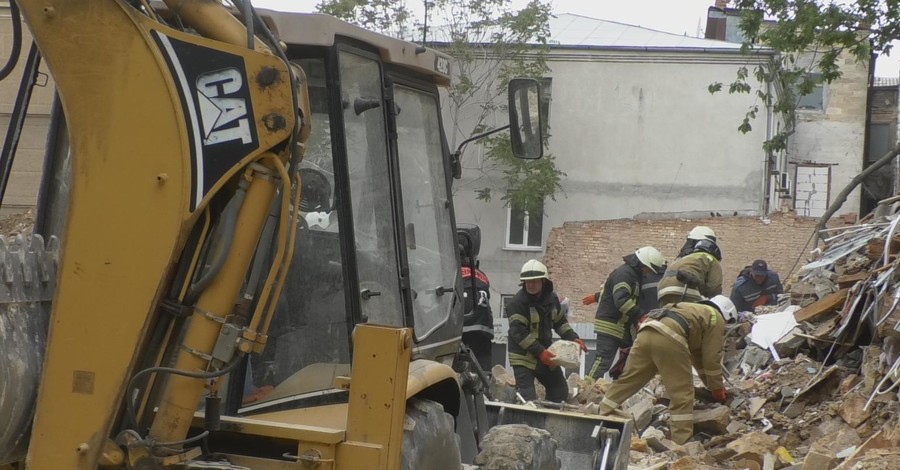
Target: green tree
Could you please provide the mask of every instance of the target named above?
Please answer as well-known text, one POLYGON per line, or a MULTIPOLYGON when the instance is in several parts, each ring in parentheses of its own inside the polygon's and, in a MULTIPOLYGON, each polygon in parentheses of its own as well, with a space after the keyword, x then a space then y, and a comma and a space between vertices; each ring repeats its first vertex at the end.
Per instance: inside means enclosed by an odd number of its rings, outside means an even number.
MULTIPOLYGON (((411 18, 404 0, 324 0, 317 6, 320 11, 384 34, 424 43, 452 56, 452 82, 448 92, 451 148, 455 148, 457 136, 471 137, 507 122, 493 122, 496 114, 505 114, 504 99, 509 80, 515 77, 543 78, 549 70, 546 63, 547 41, 549 34, 550 4, 540 0, 532 0, 521 9, 513 8, 511 0, 425 0, 426 14, 421 21, 411 18), (410 37, 410 31, 416 31, 415 38, 410 37)), ((480 176, 470 185, 480 200, 491 201, 496 193, 501 194, 500 200, 540 215, 545 198, 555 199, 563 173, 556 168, 554 156, 547 154, 539 161, 523 161, 513 158, 507 134, 502 134, 480 142, 486 149, 484 162, 476 168, 471 166, 466 169, 478 171, 480 176)))
MULTIPOLYGON (((897 0, 852 0, 836 2, 829 0, 732 0, 731 4, 740 11, 739 28, 744 38, 742 49, 745 54, 751 54, 763 47, 776 51, 779 55, 772 62, 756 67, 752 74, 746 67, 739 69, 736 80, 727 86, 730 93, 749 93, 754 92, 748 80, 751 75, 761 83, 774 84, 773 91, 758 89, 755 92, 761 103, 782 114, 786 127, 764 145, 770 151, 785 150, 789 136, 794 132, 794 114, 799 97, 808 94, 818 85, 831 82, 841 76, 841 61, 846 57, 865 63, 882 54, 890 54, 892 42, 900 36, 900 11, 897 0)), ((870 165, 836 196, 818 224, 822 230, 829 218, 838 210, 852 190, 867 176, 897 156, 900 147, 896 147, 878 161, 870 165)), ((749 110, 738 130, 749 132, 753 127, 749 124, 759 109, 757 105, 749 110)), ((710 85, 710 91, 714 93, 723 89, 721 82, 710 85)))

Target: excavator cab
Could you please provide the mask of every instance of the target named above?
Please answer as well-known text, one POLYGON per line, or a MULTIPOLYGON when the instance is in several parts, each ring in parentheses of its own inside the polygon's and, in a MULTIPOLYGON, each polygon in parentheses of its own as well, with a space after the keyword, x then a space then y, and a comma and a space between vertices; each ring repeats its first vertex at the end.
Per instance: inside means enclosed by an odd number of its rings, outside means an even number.
POLYGON ((244 376, 230 391, 241 398, 232 402, 239 414, 254 413, 274 407, 339 400, 347 392, 333 388, 334 375, 348 375, 352 352, 351 331, 359 323, 414 328, 414 358, 453 360, 461 320, 458 272, 446 141, 441 122, 438 86, 447 82, 446 70, 436 70, 449 59, 433 51, 414 51, 407 42, 381 40, 380 47, 362 42, 369 33, 323 15, 277 14, 263 12, 287 46, 287 56, 306 72, 313 128, 300 169, 301 181, 300 217, 293 259, 269 329, 267 347, 259 357, 251 357, 244 376), (328 32, 327 44, 321 44, 324 30, 328 32))

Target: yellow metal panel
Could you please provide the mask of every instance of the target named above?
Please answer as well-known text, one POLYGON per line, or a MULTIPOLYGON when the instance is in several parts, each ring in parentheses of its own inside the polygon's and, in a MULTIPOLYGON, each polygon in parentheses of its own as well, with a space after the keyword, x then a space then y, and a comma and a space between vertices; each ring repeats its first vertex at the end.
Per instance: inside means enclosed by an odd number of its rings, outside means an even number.
POLYGON ((412 331, 407 328, 400 329, 370 325, 358 325, 353 332, 354 348, 347 428, 347 443, 339 447, 338 468, 375 468, 385 470, 399 468, 403 426, 405 414, 407 381, 412 342, 412 331), (362 461, 357 458, 362 454, 369 454, 371 445, 382 447, 377 459, 373 454, 362 461), (342 455, 351 461, 347 462, 342 461, 342 455))
MULTIPOLYGON (((18 2, 57 83, 70 130, 72 151, 72 178, 70 206, 61 251, 58 286, 51 321, 51 329, 28 460, 31 470, 94 469, 112 424, 148 320, 194 217, 188 210, 190 163, 186 121, 169 71, 147 33, 151 22, 120 1, 104 0, 25 0, 18 2)), ((290 96, 275 89, 249 86, 256 114, 270 119, 254 118, 261 148, 255 154, 286 139, 294 123, 290 96), (283 128, 270 126, 273 112, 285 118, 283 128)), ((275 59, 258 53, 245 61, 251 78, 264 67, 275 67, 285 81, 285 67, 275 59)), ((226 178, 256 156, 252 154, 234 167, 226 178)), ((170 36, 189 37, 172 30, 170 36)))
MULTIPOLYGON (((253 418, 243 418, 231 416, 221 416, 221 430, 251 435, 271 437, 325 444, 335 444, 341 442, 345 436, 344 430, 310 425, 301 425, 283 422, 277 422, 253 418)), ((194 421, 197 426, 203 424, 202 413, 196 413, 194 421)))
POLYGON ((333 462, 322 462, 319 466, 313 467, 301 465, 292 462, 278 461, 267 459, 228 454, 224 454, 232 464, 246 467, 255 470, 296 470, 301 469, 330 470, 334 469, 333 462))
MULTIPOLYGON (((383 447, 377 445, 358 442, 345 442, 338 446, 336 469, 342 469, 362 470, 394 470, 399 469, 399 454, 397 464, 393 467, 386 467, 384 459, 385 456, 383 447)), ((397 446, 399 450, 399 442, 397 446)))
POLYGON ((269 421, 288 424, 312 426, 322 427, 342 430, 346 427, 348 410, 346 403, 337 404, 272 412, 254 415, 253 419, 260 421, 269 421))
POLYGON ((30 469, 94 469, 120 402, 121 393, 151 307, 174 252, 182 227, 189 181, 183 156, 186 145, 176 101, 167 86, 167 79, 126 13, 114 1, 53 1, 20 3, 57 83, 70 130, 72 150, 72 187, 66 232, 62 242, 58 286, 52 314, 48 345, 28 459, 30 469))

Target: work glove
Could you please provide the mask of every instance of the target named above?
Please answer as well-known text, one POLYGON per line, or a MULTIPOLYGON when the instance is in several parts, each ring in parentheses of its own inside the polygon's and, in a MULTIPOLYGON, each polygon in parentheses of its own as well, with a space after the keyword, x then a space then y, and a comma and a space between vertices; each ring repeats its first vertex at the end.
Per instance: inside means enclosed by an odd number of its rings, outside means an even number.
POLYGON ((608 372, 610 376, 613 380, 617 380, 621 375, 624 371, 628 355, 630 354, 630 348, 625 348, 619 349, 619 354, 618 359, 615 364, 612 365, 608 372))
POLYGON ((691 272, 678 270, 676 273, 676 279, 684 284, 690 288, 697 288, 703 285, 703 280, 701 279, 695 274, 691 272))
POLYGON ((582 352, 587 353, 588 349, 581 338, 576 338, 572 341, 576 343, 580 346, 582 352))
POLYGON ((595 294, 590 294, 590 295, 583 297, 582 302, 583 305, 591 305, 597 302, 597 299, 595 294))
POLYGON ((727 396, 725 388, 721 388, 712 391, 712 396, 715 401, 722 404, 725 404, 727 400, 727 396))
POLYGON ((541 362, 545 365, 552 368, 558 365, 554 362, 555 354, 546 349, 542 350, 538 357, 541 362))

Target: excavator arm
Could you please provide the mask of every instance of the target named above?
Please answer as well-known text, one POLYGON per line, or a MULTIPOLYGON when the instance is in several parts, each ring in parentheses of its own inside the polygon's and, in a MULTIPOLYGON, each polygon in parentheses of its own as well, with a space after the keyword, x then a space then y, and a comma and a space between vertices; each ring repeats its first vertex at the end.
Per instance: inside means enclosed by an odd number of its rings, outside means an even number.
POLYGON ((28 469, 89 469, 126 464, 138 468, 161 468, 184 443, 198 402, 214 378, 248 352, 263 348, 270 301, 259 301, 257 311, 235 320, 235 306, 241 303, 246 275, 270 211, 280 216, 280 240, 262 290, 265 298, 277 298, 290 255, 291 190, 300 186, 288 176, 296 167, 309 126, 303 75, 274 47, 267 47, 220 4, 212 0, 171 0, 168 10, 201 36, 168 26, 147 3, 112 0, 16 0, 54 79, 70 135, 71 182, 46 351, 27 458, 28 469), (231 229, 216 231, 221 239, 212 243, 211 221, 231 229), (155 399, 152 411, 145 409, 152 384, 155 399), (211 251, 214 262, 204 264, 201 250, 211 251), (138 365, 150 363, 155 366, 138 373, 138 365))

